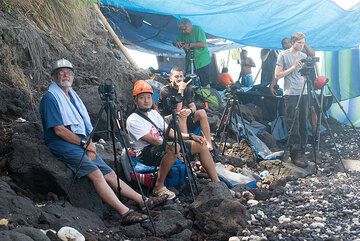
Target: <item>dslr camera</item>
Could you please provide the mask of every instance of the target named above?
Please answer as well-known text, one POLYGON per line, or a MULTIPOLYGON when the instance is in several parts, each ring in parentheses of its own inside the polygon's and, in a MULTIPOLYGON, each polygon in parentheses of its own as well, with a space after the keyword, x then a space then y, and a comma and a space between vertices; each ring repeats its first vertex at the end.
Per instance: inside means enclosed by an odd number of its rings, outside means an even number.
POLYGON ((310 74, 310 72, 314 67, 315 62, 319 62, 319 57, 309 57, 299 60, 303 63, 304 63, 303 67, 299 70, 299 72, 302 76, 306 76, 310 74))
POLYGON ((98 90, 100 97, 102 101, 110 100, 114 100, 115 99, 115 95, 116 89, 115 91, 115 86, 114 82, 110 79, 106 79, 100 86, 99 84, 98 90))
POLYGON ((175 109, 177 104, 181 102, 182 102, 183 98, 179 95, 172 95, 170 96, 165 99, 163 104, 165 108, 167 108, 171 110, 175 109))
POLYGON ((159 106, 158 104, 159 109, 162 114, 162 115, 166 115, 173 112, 173 110, 175 110, 178 103, 182 102, 183 98, 179 95, 171 95, 166 98, 159 100, 159 106))

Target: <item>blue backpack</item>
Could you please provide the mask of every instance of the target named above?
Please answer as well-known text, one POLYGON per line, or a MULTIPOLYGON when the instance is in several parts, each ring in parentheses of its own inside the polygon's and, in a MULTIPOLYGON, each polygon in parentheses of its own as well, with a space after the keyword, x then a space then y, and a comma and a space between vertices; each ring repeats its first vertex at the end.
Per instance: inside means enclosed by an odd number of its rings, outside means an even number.
POLYGON ((176 161, 170 170, 165 180, 165 186, 179 186, 184 184, 188 182, 188 176, 186 175, 190 174, 191 171, 189 167, 185 167, 187 166, 183 162, 177 159, 176 161))
MULTIPOLYGON (((136 175, 142 185, 149 187, 153 187, 152 186, 156 180, 157 176, 157 170, 160 168, 157 166, 149 166, 145 165, 139 161, 136 157, 131 157, 131 162, 134 168, 135 174, 132 170, 131 166, 124 148, 121 155, 121 163, 124 174, 127 181, 136 181, 136 175)), ((186 165, 181 161, 177 159, 176 161, 170 170, 164 182, 165 186, 179 186, 184 184, 188 182, 188 178, 186 170, 186 165)), ((191 170, 187 167, 189 174, 191 170)))

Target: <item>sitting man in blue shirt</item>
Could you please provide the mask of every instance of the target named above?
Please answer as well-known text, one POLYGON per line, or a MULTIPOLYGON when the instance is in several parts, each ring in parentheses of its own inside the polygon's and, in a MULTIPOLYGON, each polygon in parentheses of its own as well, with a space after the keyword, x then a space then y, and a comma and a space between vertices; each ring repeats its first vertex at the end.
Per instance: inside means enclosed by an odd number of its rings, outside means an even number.
MULTIPOLYGON (((50 85, 48 91, 43 97, 40 104, 40 111, 44 134, 45 142, 53 154, 66 164, 78 177, 87 176, 92 182, 101 199, 115 209, 121 216, 123 221, 127 223, 134 223, 146 220, 148 216, 134 211, 125 206, 118 198, 114 192, 118 187, 117 175, 102 159, 97 153, 96 148, 92 140, 87 141, 93 128, 86 108, 80 98, 71 87, 74 79, 74 70, 72 65, 67 59, 60 59, 53 64, 52 75, 53 80, 50 85), (87 153, 83 156, 85 149, 87 153)), ((142 196, 122 181, 119 180, 121 189, 120 194, 127 198, 134 200, 141 207, 145 206, 142 196)), ((158 197, 156 198, 145 198, 145 201, 148 206, 159 204, 165 201, 167 197, 158 197)))

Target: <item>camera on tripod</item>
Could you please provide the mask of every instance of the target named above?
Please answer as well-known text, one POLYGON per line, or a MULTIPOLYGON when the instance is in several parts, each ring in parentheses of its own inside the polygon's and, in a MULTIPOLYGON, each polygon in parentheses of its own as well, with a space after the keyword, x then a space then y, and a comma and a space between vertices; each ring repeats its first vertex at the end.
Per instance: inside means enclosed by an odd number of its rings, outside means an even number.
POLYGON ((303 63, 304 63, 303 67, 299 70, 299 73, 303 76, 307 76, 309 75, 311 71, 314 67, 315 62, 319 62, 319 57, 309 57, 299 60, 303 63))
POLYGON ((164 109, 171 111, 174 109, 176 109, 176 105, 181 102, 182 102, 183 98, 179 95, 172 95, 168 97, 163 101, 163 103, 162 104, 164 109))
POLYGON ((116 89, 115 91, 115 86, 114 82, 110 79, 106 79, 98 88, 98 90, 100 97, 102 101, 110 100, 114 100, 115 99, 115 95, 116 89))
POLYGON ((225 95, 225 99, 231 99, 237 96, 238 95, 242 95, 240 94, 245 92, 244 91, 241 87, 242 87, 240 82, 238 81, 234 83, 234 84, 226 86, 225 95))

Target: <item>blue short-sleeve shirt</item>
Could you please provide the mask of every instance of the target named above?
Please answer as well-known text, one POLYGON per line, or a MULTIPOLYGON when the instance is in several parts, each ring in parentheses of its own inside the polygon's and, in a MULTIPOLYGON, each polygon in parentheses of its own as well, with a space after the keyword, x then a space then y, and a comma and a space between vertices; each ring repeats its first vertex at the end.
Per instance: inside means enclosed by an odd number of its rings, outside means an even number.
MULTIPOLYGON (((57 101, 51 92, 47 92, 43 97, 40 103, 40 111, 43 128, 44 134, 44 139, 46 144, 56 156, 63 156, 63 154, 77 154, 82 155, 84 150, 78 145, 70 143, 62 139, 55 134, 53 127, 61 125, 64 125, 57 101)), ((72 104, 78 109, 74 102, 72 98, 71 99, 72 104)), ((69 126, 64 126, 69 129, 69 126)))
MULTIPOLYGON (((41 115, 41 119, 43 127, 45 143, 50 149, 52 153, 58 157, 79 177, 84 176, 98 169, 105 175, 113 171, 102 159, 98 154, 95 160, 90 160, 88 156, 84 154, 84 150, 81 146, 68 142, 57 136, 55 132, 53 127, 61 125, 64 125, 59 106, 55 98, 52 93, 48 92, 43 96, 41 101, 39 110, 41 115), (80 162, 82 167, 79 169, 80 162)), ((79 112, 79 110, 74 101, 71 97, 71 102, 76 108, 79 112)), ((70 126, 64 126, 67 128, 70 130, 70 126)))

